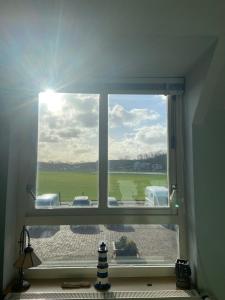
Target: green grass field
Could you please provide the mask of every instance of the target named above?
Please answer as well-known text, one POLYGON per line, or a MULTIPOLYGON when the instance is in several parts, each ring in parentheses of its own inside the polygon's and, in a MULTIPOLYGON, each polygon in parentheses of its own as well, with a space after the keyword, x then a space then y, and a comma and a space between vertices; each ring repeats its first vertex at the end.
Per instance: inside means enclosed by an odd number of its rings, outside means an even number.
MULTIPOLYGON (((88 196, 90 200, 96 200, 98 197, 98 178, 96 173, 86 172, 73 172, 61 171, 57 172, 41 171, 38 175, 38 194, 51 193, 56 193, 60 192, 62 202, 63 201, 71 201, 75 196, 84 195, 88 196)), ((140 174, 118 173, 111 173, 109 179, 109 196, 113 196, 118 200, 144 200, 144 191, 145 187, 150 185, 165 186, 167 185, 167 174, 140 174)))

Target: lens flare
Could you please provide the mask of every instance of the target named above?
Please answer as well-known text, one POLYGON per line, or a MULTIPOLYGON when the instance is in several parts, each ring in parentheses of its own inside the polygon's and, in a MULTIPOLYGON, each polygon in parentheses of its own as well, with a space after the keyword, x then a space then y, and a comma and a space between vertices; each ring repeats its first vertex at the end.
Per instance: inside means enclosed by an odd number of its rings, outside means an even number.
POLYGON ((40 105, 46 105, 47 109, 51 112, 53 113, 57 113, 61 111, 63 103, 60 93, 56 93, 53 89, 47 89, 43 92, 39 93, 39 99, 40 105))

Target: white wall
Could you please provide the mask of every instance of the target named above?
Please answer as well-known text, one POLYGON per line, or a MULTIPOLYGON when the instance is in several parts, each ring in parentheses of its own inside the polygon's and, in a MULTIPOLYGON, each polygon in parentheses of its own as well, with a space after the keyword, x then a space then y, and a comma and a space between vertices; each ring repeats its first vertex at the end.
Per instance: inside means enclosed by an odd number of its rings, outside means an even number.
POLYGON ((195 221, 195 207, 194 203, 195 199, 194 178, 193 163, 193 122, 197 106, 198 106, 208 70, 212 57, 214 50, 213 48, 208 51, 203 56, 189 73, 186 77, 186 82, 184 98, 184 112, 184 132, 185 136, 184 141, 185 169, 184 175, 185 185, 185 199, 187 203, 187 213, 188 231, 189 244, 191 245, 189 248, 189 256, 191 257, 191 261, 193 272, 195 278, 195 268, 197 267, 196 236, 195 232, 196 228, 195 221))
POLYGON ((1 138, 1 149, 6 151, 0 151, 1 170, 3 178, 2 178, 5 183, 4 192, 2 188, 0 192, 1 202, 1 209, 0 211, 2 224, 1 227, 1 234, 0 242, 4 244, 1 249, 1 255, 2 261, 0 270, 2 275, 1 281, 1 285, 3 289, 13 280, 16 271, 12 264, 15 262, 18 249, 17 222, 16 208, 19 201, 17 190, 18 170, 18 141, 20 137, 17 132, 17 126, 15 126, 15 122, 17 114, 17 102, 4 94, 5 111, 2 111, 2 122, 1 127, 2 131, 1 138))
POLYGON ((223 258, 225 251, 225 234, 223 230, 225 223, 224 213, 225 209, 225 186, 224 178, 225 160, 224 156, 225 152, 225 140, 224 136, 225 120, 225 112, 224 108, 225 98, 225 87, 224 83, 225 73, 225 60, 221 55, 224 45, 224 41, 220 39, 213 53, 213 49, 205 55, 187 76, 184 114, 185 116, 185 178, 186 194, 188 217, 189 249, 191 265, 194 272, 194 277, 198 287, 202 291, 207 291, 217 299, 224 300, 225 290, 224 282, 225 274, 225 264, 223 258))
POLYGON ((18 243, 20 232, 24 223, 24 212, 25 212, 23 199, 27 196, 26 189, 26 185, 29 181, 30 162, 27 158, 26 154, 34 140, 32 136, 31 127, 32 120, 31 108, 34 102, 33 96, 26 97, 21 91, 19 94, 19 98, 10 98, 9 95, 5 95, 5 101, 1 101, 0 128, 0 138, 1 142, 0 153, 0 200, 1 198, 0 207, 0 277, 1 291, 15 278, 16 270, 13 265, 18 255, 18 243), (24 140, 29 142, 26 145, 24 140))
POLYGON ((4 264, 3 271, 4 269, 3 287, 5 288, 8 283, 12 281, 16 271, 13 265, 16 259, 17 250, 18 246, 16 232, 16 209, 17 203, 19 198, 16 190, 17 184, 18 157, 17 152, 17 144, 19 137, 16 133, 16 129, 14 125, 14 120, 13 118, 14 114, 12 113, 9 117, 10 126, 9 145, 8 170, 7 193, 6 201, 5 220, 5 232, 4 255, 4 264))
POLYGON ((6 200, 7 192, 8 167, 8 158, 9 136, 9 124, 7 116, 8 112, 6 101, 3 99, 1 94, 0 99, 1 108, 0 121, 0 142, 1 140, 0 149, 0 204, 0 297, 2 297, 1 293, 3 285, 3 275, 4 255, 4 251, 5 223, 6 200))

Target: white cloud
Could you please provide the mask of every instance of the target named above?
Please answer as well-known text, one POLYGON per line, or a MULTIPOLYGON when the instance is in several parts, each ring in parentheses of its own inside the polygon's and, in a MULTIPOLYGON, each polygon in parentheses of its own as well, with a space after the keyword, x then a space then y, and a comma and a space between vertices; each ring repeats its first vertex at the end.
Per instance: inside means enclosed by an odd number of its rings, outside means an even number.
POLYGON ((149 126, 147 127, 143 127, 137 130, 137 132, 135 138, 136 141, 139 142, 146 144, 166 144, 167 136, 167 129, 166 127, 159 124, 157 125, 149 126))
POLYGON ((58 131, 58 135, 63 139, 63 138, 68 139, 75 138, 79 137, 82 131, 78 128, 74 128, 68 127, 69 128, 62 129, 58 131))
POLYGON ((60 110, 48 109, 46 102, 41 103, 39 113, 39 154, 38 152, 39 161, 65 161, 63 162, 96 161, 98 157, 98 100, 96 95, 83 95, 79 94, 73 95, 66 94, 61 97, 62 103, 60 110))
POLYGON ((132 159, 137 158, 138 155, 147 153, 147 154, 161 151, 163 152, 167 151, 167 128, 163 126, 159 124, 154 126, 143 127, 136 130, 120 139, 109 137, 109 159, 120 159, 126 157, 132 159))
POLYGON ((42 143, 39 144, 39 161, 50 161, 73 162, 80 162, 97 161, 98 157, 98 143, 97 139, 93 139, 88 140, 88 139, 84 137, 78 140, 72 139, 63 139, 59 142, 53 144, 48 142, 42 143))
MULTIPOLYGON (((40 111, 39 144, 39 161, 58 161, 65 162, 98 161, 98 112, 99 104, 97 95, 68 95, 62 96, 62 105, 60 110, 49 110, 45 102, 41 104, 40 111)), ((166 151, 167 145, 167 131, 166 127, 160 124, 156 124, 147 126, 145 121, 157 121, 160 116, 155 110, 135 108, 128 110, 122 106, 117 104, 109 112, 109 123, 116 131, 119 129, 121 139, 109 137, 109 159, 118 159, 126 157, 135 158, 140 154, 161 151, 166 151)))
POLYGON ((130 127, 134 127, 138 125, 142 122, 148 120, 150 121, 157 120, 160 116, 157 112, 152 110, 146 109, 139 109, 135 108, 130 110, 126 110, 122 105, 116 104, 109 112, 109 123, 111 128, 119 127, 124 126, 130 127))

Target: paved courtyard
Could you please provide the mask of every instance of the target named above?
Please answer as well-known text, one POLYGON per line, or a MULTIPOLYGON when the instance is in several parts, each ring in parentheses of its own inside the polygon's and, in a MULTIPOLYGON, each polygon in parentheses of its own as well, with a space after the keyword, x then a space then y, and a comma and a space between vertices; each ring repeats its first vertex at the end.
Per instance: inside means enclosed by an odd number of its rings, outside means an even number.
POLYGON ((112 263, 122 262, 113 256, 113 242, 117 241, 122 236, 126 236, 134 241, 137 245, 140 256, 139 258, 129 257, 129 262, 140 263, 154 262, 159 263, 174 262, 177 257, 177 232, 160 225, 117 225, 109 229, 104 225, 75 226, 71 225, 65 225, 61 226, 55 226, 47 228, 30 228, 32 246, 42 261, 43 265, 55 264, 58 265, 84 265, 92 262, 96 265, 98 245, 102 241, 106 241, 108 248, 108 260, 112 263))

